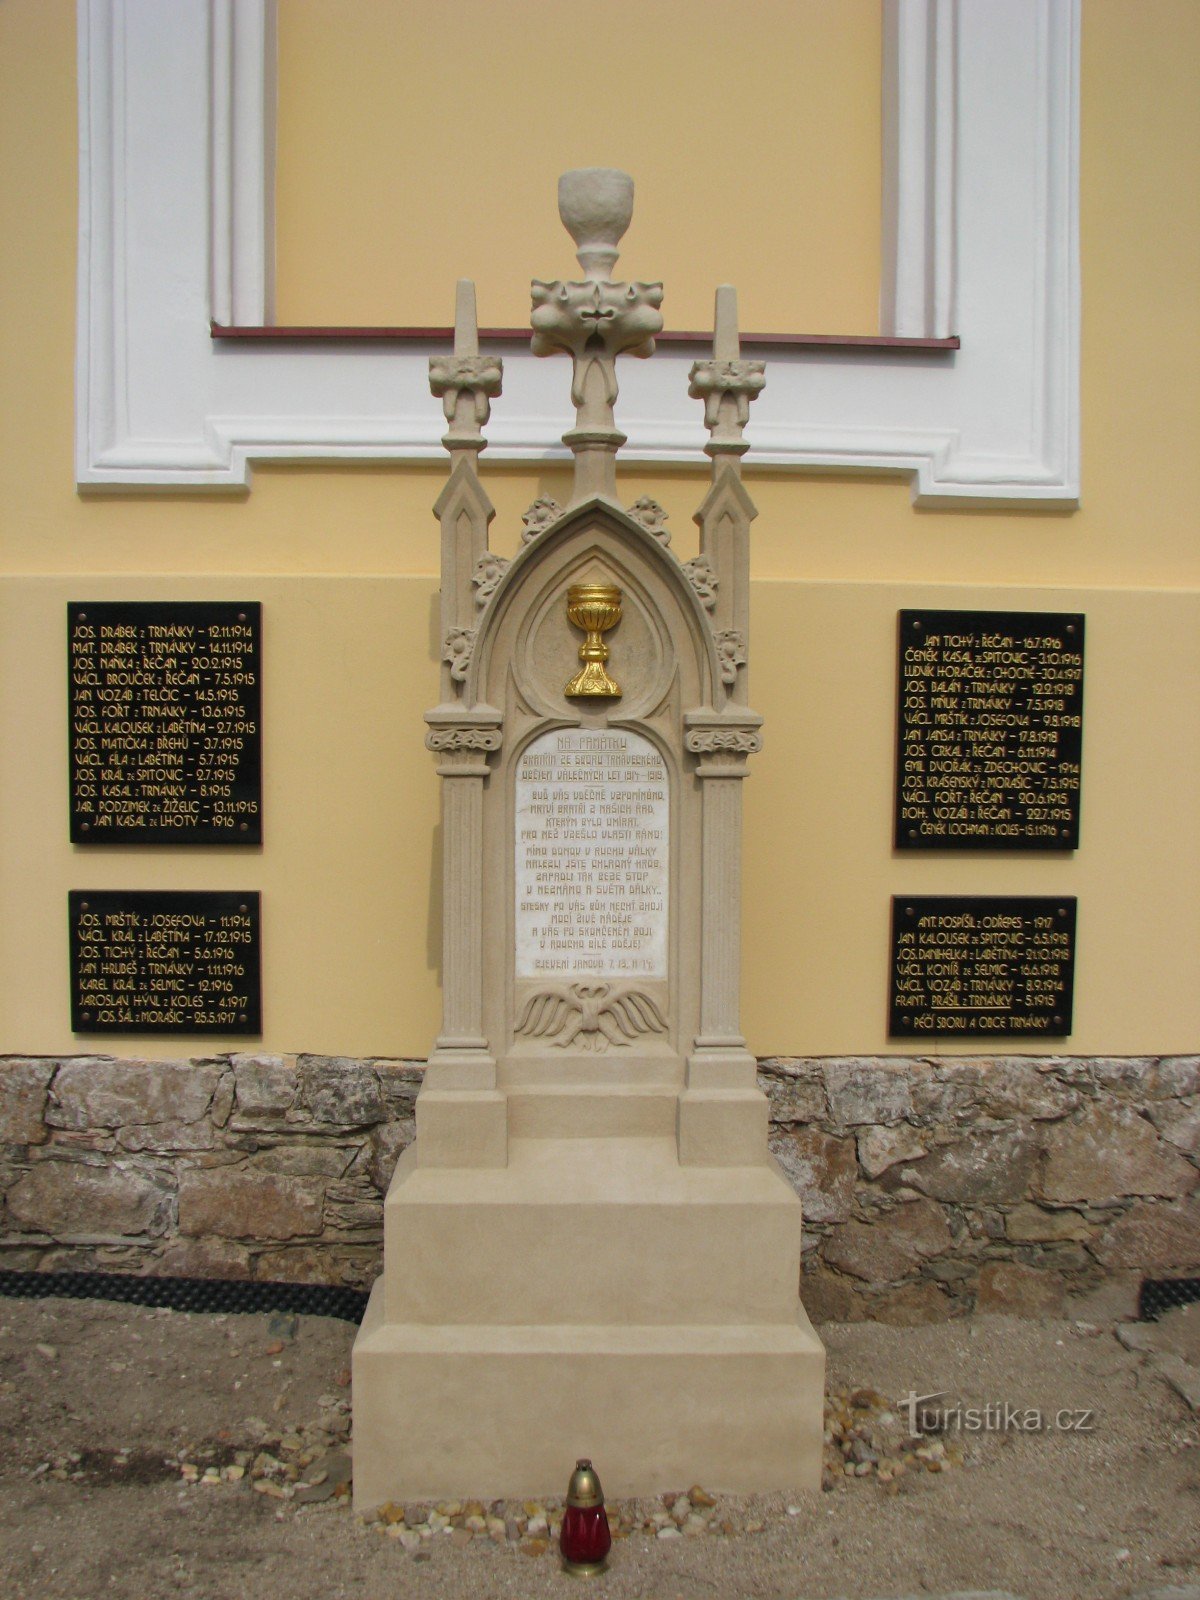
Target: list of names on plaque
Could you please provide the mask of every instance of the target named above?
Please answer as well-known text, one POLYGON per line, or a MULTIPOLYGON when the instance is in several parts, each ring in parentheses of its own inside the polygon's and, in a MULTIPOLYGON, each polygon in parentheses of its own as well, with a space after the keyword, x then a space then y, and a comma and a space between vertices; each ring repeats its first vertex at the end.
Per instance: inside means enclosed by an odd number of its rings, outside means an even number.
POLYGON ((1074 849, 1078 846, 1082 728, 1084 617, 1079 614, 921 610, 900 612, 899 689, 895 843, 899 849, 1074 849))
POLYGON ((1075 942, 1076 901, 1072 898, 989 896, 896 897, 892 904, 892 965, 889 1031, 892 1036, 1020 1034, 1068 1035, 1071 1031, 1075 942))
POLYGON ((260 663, 261 607, 258 603, 172 602, 71 603, 68 608, 70 701, 70 836, 73 843, 261 843, 261 708, 260 663))
POLYGON ((516 972, 517 978, 594 976, 609 979, 636 976, 653 979, 666 978, 669 883, 669 784, 664 758, 648 739, 632 730, 552 730, 533 740, 521 756, 515 777, 515 886, 516 972))
POLYGON ((146 891, 72 891, 69 896, 72 1031, 86 1033, 212 1033, 255 1034, 261 1033, 260 906, 258 893, 146 891))

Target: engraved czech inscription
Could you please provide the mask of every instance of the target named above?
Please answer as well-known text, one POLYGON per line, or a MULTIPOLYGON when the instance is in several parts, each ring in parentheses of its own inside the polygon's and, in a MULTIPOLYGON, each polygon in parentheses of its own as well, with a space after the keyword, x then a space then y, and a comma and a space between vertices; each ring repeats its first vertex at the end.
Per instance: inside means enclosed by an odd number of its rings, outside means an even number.
POLYGON ((898 849, 1074 849, 1078 847, 1081 770, 1084 619, 1080 613, 901 611, 900 616, 895 844, 898 849))
POLYGON ((653 743, 633 730, 550 730, 532 741, 520 757, 515 778, 515 944, 517 977, 666 978, 669 883, 669 784, 665 762, 653 743))
POLYGON ((261 842, 261 767, 260 604, 216 602, 101 602, 69 604, 70 780, 70 839, 75 844, 257 844, 261 842))
POLYGON ((1071 1032, 1076 915, 1076 901, 1073 897, 937 896, 893 899, 889 1033, 894 1036, 1021 1034, 1067 1035, 1071 1032))
POLYGON ((261 1034, 260 905, 258 892, 104 891, 70 891, 69 909, 72 1031, 88 1033, 196 1033, 208 1031, 248 1035, 261 1034))

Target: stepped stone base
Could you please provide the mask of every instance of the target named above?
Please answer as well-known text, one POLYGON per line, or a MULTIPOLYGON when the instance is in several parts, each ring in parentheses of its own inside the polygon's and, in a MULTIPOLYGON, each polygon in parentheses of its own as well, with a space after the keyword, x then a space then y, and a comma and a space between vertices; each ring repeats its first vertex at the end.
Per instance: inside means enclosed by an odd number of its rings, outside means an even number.
POLYGON ((390 1323, 589 1323, 672 1324, 792 1322, 799 1292, 801 1207, 793 1191, 764 1150, 760 1164, 743 1168, 690 1168, 679 1164, 674 1138, 610 1138, 588 1140, 512 1139, 505 1168, 450 1169, 423 1165, 420 1140, 401 1157, 385 1207, 385 1305, 390 1323))
POLYGON ((384 1319, 382 1283, 377 1282, 354 1348, 355 1443, 354 1506, 361 1512, 387 1502, 465 1496, 538 1497, 560 1493, 577 1457, 594 1459, 610 1496, 643 1496, 700 1480, 713 1492, 735 1493, 820 1487, 825 1351, 799 1306, 793 1325, 721 1326, 554 1325, 512 1326, 388 1324, 384 1319))
POLYGON ((738 1168, 681 1166, 674 1137, 510 1140, 506 1168, 453 1169, 419 1164, 419 1142, 400 1162, 385 1206, 386 1264, 353 1349, 356 1505, 363 1511, 389 1500, 555 1494, 579 1455, 594 1458, 610 1494, 649 1495, 697 1481, 730 1494, 820 1485, 825 1354, 798 1300, 801 1212, 795 1194, 771 1160, 738 1168))

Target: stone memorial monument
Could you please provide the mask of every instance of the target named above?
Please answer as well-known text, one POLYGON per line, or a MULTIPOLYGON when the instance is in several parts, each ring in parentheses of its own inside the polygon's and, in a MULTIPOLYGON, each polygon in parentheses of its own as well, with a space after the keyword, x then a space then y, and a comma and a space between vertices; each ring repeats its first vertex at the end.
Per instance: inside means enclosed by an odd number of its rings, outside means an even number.
POLYGON ((444 402, 451 473, 435 508, 442 528, 442 699, 426 717, 443 784, 443 1023, 416 1106, 417 1138, 399 1162, 385 1206, 385 1260, 353 1351, 356 1504, 461 1494, 555 1494, 577 1456, 591 1456, 613 1495, 648 1494, 697 1482, 731 1493, 820 1484, 824 1352, 799 1303, 801 1204, 767 1152, 767 1106, 739 1025, 741 782, 762 738, 747 696, 749 525, 756 512, 740 476, 749 403, 764 384, 762 364, 740 359, 734 291, 718 289, 713 357, 692 366, 690 394, 703 402, 713 480, 698 512, 700 554, 677 560, 662 507, 646 497, 627 510, 617 500, 616 357, 652 355, 663 287, 610 279, 634 200, 629 176, 593 168, 560 179, 559 211, 578 248, 581 280, 532 283, 534 354, 572 358, 574 489, 566 507, 541 498, 526 512, 520 552, 509 562, 487 547, 493 511, 476 471, 491 400, 501 392, 501 362, 479 353, 472 284, 459 283, 454 354, 430 361, 431 388, 444 402))

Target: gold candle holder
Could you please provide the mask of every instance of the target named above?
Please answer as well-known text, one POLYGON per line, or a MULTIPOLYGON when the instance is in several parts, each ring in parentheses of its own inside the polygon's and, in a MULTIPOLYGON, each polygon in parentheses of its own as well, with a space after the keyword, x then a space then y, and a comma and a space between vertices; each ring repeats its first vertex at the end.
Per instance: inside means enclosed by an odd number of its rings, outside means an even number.
POLYGON ((607 672, 604 665, 610 653, 601 636, 616 626, 621 618, 621 589, 615 585, 601 584, 582 584, 569 587, 567 599, 567 613, 570 621, 586 632, 586 639, 579 649, 579 656, 584 665, 565 687, 564 694, 570 698, 598 697, 621 698, 622 690, 607 672))

